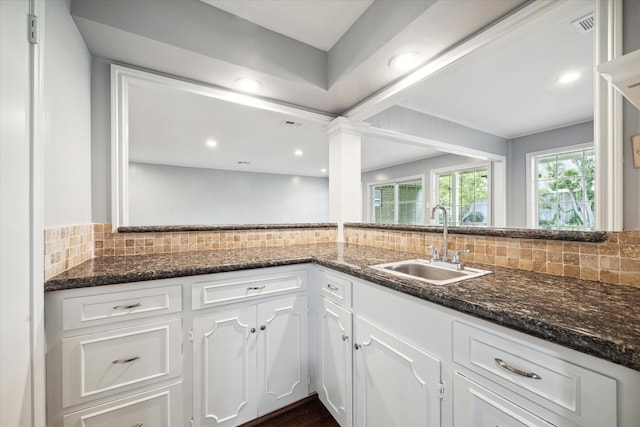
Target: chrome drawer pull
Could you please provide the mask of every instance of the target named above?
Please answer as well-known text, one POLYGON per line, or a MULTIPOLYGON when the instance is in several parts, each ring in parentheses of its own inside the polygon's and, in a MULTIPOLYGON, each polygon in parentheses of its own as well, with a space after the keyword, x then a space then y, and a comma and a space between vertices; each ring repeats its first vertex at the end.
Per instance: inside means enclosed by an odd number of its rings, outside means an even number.
POLYGON ((265 288, 267 286, 265 285, 260 285, 262 286, 257 286, 247 287, 247 290, 260 290, 265 288))
POLYGON ((346 335, 342 335, 341 337, 343 341, 346 341, 348 338, 348 336, 346 335))
POLYGON ((332 284, 327 284, 327 286, 330 290, 334 291, 338 291, 339 289, 338 287, 334 286, 330 285, 332 284))
POLYGON ((134 303, 136 304, 124 305, 118 305, 113 307, 114 310, 126 310, 139 307, 143 305, 140 303, 134 303))
POLYGON ((494 358, 495 362, 502 368, 512 373, 529 378, 539 380, 543 378, 534 373, 526 372, 513 367, 507 364, 500 359, 498 358, 494 358))
POLYGON ((126 364, 134 361, 141 358, 140 354, 126 359, 117 359, 112 361, 112 364, 126 364))

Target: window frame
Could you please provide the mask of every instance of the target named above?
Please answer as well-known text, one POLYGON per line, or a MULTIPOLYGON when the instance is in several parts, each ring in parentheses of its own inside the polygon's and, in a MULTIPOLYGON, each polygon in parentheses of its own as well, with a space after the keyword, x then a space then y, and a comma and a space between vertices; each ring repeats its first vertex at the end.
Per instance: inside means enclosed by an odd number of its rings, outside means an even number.
MULTIPOLYGON (((552 155, 556 155, 568 152, 589 149, 594 150, 594 156, 597 154, 594 142, 583 143, 532 152, 526 153, 526 220, 527 228, 534 229, 540 229, 538 226, 538 216, 537 201, 538 195, 537 176, 533 174, 534 167, 534 163, 538 157, 552 155)), ((571 231, 573 228, 553 228, 553 230, 564 230, 571 231)), ((592 230, 598 230, 597 226, 595 223, 592 230)), ((597 203, 597 195, 592 202, 597 203)))
POLYGON ((424 173, 423 174, 415 175, 371 182, 367 183, 367 217, 371 223, 375 223, 373 216, 374 215, 373 202, 374 201, 373 192, 374 187, 394 184, 396 188, 394 195, 394 224, 398 224, 398 211, 399 193, 397 190, 399 184, 420 181, 422 184, 422 217, 419 225, 423 225, 426 224, 426 196, 425 192, 426 186, 425 177, 424 173))
MULTIPOLYGON (((473 225, 465 225, 457 224, 454 226, 465 227, 490 227, 494 226, 494 195, 494 191, 493 162, 489 161, 482 161, 457 165, 436 169, 432 169, 430 177, 431 181, 431 196, 430 200, 431 204, 430 209, 438 204, 439 184, 438 176, 445 173, 460 172, 471 169, 482 167, 487 167, 487 194, 488 198, 487 203, 487 224, 483 226, 473 225)), ((439 225, 436 219, 431 220, 433 225, 439 225)), ((451 212, 448 212, 450 219, 451 217, 451 212)))

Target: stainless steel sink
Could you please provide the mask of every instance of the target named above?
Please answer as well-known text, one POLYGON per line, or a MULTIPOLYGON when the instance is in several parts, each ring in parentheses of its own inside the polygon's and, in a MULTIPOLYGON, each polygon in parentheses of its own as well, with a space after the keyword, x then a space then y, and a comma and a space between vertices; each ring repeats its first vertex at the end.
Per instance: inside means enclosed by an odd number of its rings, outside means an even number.
POLYGON ((489 271, 466 267, 458 271, 455 264, 419 259, 409 260, 370 266, 373 268, 402 277, 420 280, 437 285, 444 285, 492 273, 489 271))

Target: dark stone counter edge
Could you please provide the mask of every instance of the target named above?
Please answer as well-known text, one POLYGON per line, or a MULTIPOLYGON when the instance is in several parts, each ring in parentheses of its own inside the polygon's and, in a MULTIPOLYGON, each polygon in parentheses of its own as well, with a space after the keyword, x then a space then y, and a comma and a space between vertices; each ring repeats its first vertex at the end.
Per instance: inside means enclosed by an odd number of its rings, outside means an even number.
POLYGON ((45 283, 45 292, 86 287, 91 287, 121 283, 173 278, 197 275, 308 263, 315 263, 353 276, 454 310, 554 343, 636 370, 640 371, 640 359, 636 353, 622 344, 587 335, 530 317, 516 317, 505 312, 493 311, 471 302, 460 299, 440 296, 432 292, 420 292, 414 287, 409 286, 400 279, 379 275, 372 269, 363 270, 339 263, 308 256, 300 258, 241 264, 235 264, 198 268, 161 270, 136 274, 106 275, 101 277, 70 279, 60 281, 50 280, 45 283))
MULTIPOLYGON (((471 227, 448 227, 449 234, 470 235, 474 235, 541 240, 577 241, 579 242, 600 243, 605 242, 608 238, 608 233, 603 231, 578 231, 556 230, 525 229, 517 228, 493 228, 471 227)), ((435 233, 442 233, 442 226, 436 226, 403 225, 387 224, 362 223, 344 223, 345 228, 379 229, 384 230, 435 233)))
POLYGON ((175 232, 191 232, 220 231, 264 230, 302 229, 338 228, 336 223, 295 223, 293 224, 242 224, 220 225, 178 225, 156 226, 126 226, 118 227, 117 233, 152 233, 175 232))

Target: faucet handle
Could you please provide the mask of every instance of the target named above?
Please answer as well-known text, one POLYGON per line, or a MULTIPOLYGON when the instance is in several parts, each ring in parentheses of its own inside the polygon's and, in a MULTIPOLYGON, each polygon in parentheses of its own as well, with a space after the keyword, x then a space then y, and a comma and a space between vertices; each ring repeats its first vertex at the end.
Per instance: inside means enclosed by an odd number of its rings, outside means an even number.
POLYGON ((463 253, 469 253, 472 251, 469 249, 461 249, 454 251, 454 253, 452 259, 452 263, 459 264, 460 262, 460 254, 463 253))
POLYGON ((425 247, 427 248, 431 248, 433 252, 432 260, 435 261, 441 260, 440 259, 440 253, 439 249, 430 244, 426 244, 425 247))

